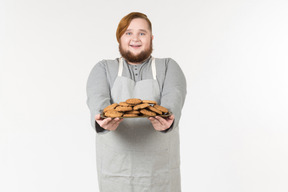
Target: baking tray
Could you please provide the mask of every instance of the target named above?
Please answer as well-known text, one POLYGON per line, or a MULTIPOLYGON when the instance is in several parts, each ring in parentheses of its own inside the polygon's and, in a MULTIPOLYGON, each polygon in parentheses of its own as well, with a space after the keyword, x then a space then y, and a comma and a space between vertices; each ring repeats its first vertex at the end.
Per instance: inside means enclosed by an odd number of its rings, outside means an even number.
MULTIPOLYGON (((140 115, 142 116, 132 117, 118 117, 121 118, 143 118, 152 117, 154 116, 140 115)), ((172 112, 169 112, 163 115, 159 115, 159 114, 155 116, 159 116, 165 118, 166 118, 172 115, 172 112)), ((100 115, 102 119, 103 117, 104 119, 107 118, 109 118, 105 116, 103 112, 102 111, 100 115)))

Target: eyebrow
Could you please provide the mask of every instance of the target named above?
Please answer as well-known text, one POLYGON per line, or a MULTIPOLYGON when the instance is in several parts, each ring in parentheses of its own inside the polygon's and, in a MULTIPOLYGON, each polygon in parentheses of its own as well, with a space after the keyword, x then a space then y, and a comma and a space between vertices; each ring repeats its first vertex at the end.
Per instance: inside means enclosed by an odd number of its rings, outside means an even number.
POLYGON ((140 29, 140 31, 145 32, 146 32, 148 31, 144 29, 140 29))
MULTIPOLYGON (((146 32, 148 31, 144 29, 139 29, 139 31, 146 32)), ((125 31, 132 31, 132 29, 128 29, 125 31)))

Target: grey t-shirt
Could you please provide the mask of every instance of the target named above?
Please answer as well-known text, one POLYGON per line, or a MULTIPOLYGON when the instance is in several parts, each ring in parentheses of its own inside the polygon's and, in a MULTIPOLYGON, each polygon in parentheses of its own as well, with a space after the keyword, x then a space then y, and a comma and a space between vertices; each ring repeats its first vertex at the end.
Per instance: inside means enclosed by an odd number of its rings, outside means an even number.
MULTIPOLYGON (((185 100, 186 94, 186 80, 184 75, 180 67, 173 59, 169 58, 155 58, 156 70, 156 76, 161 94, 161 99, 159 104, 167 108, 174 114, 175 118, 174 122, 173 127, 177 127, 181 116, 181 111, 185 100)), ((88 78, 87 85, 87 104, 90 110, 91 114, 91 122, 94 129, 96 128, 95 119, 95 115, 100 113, 105 107, 109 105, 113 102, 111 98, 111 90, 113 86, 114 82, 118 75, 119 60, 118 58, 114 60, 103 60, 97 63, 92 69, 88 78)), ((133 65, 127 63, 124 58, 123 67, 123 71, 122 76, 129 78, 137 82, 142 80, 149 79, 153 79, 151 64, 151 57, 141 64, 133 65)), ((101 132, 102 130, 98 128, 97 132, 101 132)))

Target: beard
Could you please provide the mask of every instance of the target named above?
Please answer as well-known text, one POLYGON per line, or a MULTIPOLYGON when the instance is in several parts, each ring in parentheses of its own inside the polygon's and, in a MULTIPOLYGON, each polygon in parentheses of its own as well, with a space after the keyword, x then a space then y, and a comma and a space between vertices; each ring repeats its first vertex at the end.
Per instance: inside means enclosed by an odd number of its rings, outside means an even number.
POLYGON ((149 58, 153 50, 152 41, 152 39, 151 38, 150 47, 147 49, 142 51, 138 54, 136 55, 132 53, 129 50, 125 51, 122 47, 120 43, 119 45, 119 49, 121 56, 127 60, 128 62, 135 63, 140 63, 144 62, 147 58, 149 58))

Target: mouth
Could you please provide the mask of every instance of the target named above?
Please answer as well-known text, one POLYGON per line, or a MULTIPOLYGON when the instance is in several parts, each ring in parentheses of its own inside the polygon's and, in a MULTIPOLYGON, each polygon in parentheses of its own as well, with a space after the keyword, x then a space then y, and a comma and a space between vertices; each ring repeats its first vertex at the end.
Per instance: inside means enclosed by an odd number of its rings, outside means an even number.
POLYGON ((140 45, 129 45, 130 47, 135 48, 140 48, 142 46, 140 45))

